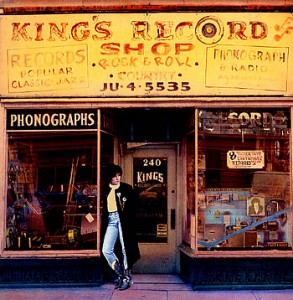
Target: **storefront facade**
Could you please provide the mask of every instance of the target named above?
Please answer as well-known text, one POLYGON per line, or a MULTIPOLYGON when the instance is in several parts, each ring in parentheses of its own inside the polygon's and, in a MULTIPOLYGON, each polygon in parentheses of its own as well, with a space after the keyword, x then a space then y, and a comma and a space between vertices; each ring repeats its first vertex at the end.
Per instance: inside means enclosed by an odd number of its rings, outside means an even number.
POLYGON ((219 1, 191 4, 162 5, 155 2, 133 6, 115 1, 111 4, 96 6, 72 1, 63 7, 45 6, 36 7, 25 1, 18 7, 4 1, 0 18, 0 61, 2 73, 0 85, 1 163, 3 172, 0 177, 1 203, 0 258, 1 277, 0 284, 71 284, 92 285, 101 284, 107 275, 100 249, 101 192, 105 167, 112 162, 122 165, 124 181, 132 184, 138 194, 137 231, 142 257, 134 267, 134 273, 177 273, 196 289, 261 287, 288 288, 293 284, 292 217, 292 150, 293 64, 293 25, 292 6, 286 1, 268 7, 261 4, 240 9, 236 3, 229 7, 219 1))

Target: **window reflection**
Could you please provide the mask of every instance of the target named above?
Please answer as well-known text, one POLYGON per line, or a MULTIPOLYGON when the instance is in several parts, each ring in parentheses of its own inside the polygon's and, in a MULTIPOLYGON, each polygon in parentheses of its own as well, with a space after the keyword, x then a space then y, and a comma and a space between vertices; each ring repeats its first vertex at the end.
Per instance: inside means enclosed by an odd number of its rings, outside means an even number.
POLYGON ((199 225, 197 234, 199 250, 204 250, 208 248, 235 249, 291 249, 291 243, 286 210, 290 205, 289 160, 289 151, 290 115, 288 111, 273 109, 268 110, 230 109, 228 110, 203 110, 199 112, 198 160, 198 174, 200 183, 198 189, 198 212, 197 221, 199 225))
POLYGON ((41 132, 37 133, 21 132, 18 133, 8 133, 8 183, 7 190, 6 249, 12 250, 63 249, 97 249, 97 133, 81 132, 41 132))

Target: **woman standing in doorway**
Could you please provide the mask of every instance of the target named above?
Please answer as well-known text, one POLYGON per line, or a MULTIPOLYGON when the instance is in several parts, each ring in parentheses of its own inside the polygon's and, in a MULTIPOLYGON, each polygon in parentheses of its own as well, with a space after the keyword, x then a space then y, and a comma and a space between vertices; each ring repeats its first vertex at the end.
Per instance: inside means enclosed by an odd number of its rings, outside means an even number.
POLYGON ((102 235, 103 239, 102 252, 106 259, 108 264, 118 277, 117 283, 114 287, 120 290, 124 290, 130 287, 132 283, 131 270, 134 263, 140 258, 140 254, 136 234, 136 207, 137 203, 132 186, 121 181, 122 174, 122 170, 120 166, 112 164, 108 167, 106 175, 106 185, 102 194, 102 201, 103 205, 102 214, 102 235))

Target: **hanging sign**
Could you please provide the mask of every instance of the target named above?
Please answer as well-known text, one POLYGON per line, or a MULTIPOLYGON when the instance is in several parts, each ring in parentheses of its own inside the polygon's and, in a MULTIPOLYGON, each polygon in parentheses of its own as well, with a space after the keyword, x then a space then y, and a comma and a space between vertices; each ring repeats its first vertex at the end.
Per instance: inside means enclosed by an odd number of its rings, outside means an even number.
POLYGON ((97 131, 97 111, 93 110, 24 110, 7 110, 7 132, 18 131, 51 131, 70 130, 97 131))
POLYGON ((231 150, 227 152, 227 164, 228 168, 235 169, 262 169, 264 166, 264 152, 260 150, 231 150))
POLYGON ((0 65, 1 69, 0 96, 5 97, 71 96, 78 97, 93 97, 97 98, 114 97, 119 101, 119 97, 136 98, 140 96, 150 97, 171 96, 225 95, 293 95, 293 75, 288 71, 293 69, 293 18, 291 13, 215 13, 211 14, 190 12, 162 13, 110 13, 88 14, 0 15, 0 65))

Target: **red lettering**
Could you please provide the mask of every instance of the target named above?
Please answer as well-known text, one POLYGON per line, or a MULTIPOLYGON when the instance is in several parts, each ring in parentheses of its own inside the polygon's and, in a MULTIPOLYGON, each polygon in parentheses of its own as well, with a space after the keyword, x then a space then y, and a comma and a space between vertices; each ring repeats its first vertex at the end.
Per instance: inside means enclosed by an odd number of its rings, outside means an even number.
POLYGON ((230 31, 230 37, 229 35, 228 39, 233 39, 237 37, 241 39, 242 40, 246 40, 247 38, 248 37, 244 33, 247 27, 245 23, 244 22, 240 22, 236 21, 237 22, 228 22, 227 24, 229 25, 230 31))
POLYGON ((145 40, 150 40, 151 38, 148 33, 149 31, 149 26, 148 22, 144 21, 135 21, 131 23, 133 27, 133 39, 139 39, 141 38, 145 40))
POLYGON ((101 21, 103 22, 98 22, 95 26, 95 31, 99 34, 101 35, 97 36, 99 35, 93 35, 93 40, 106 40, 111 38, 112 36, 112 32, 108 29, 104 28, 104 26, 110 27, 111 26, 111 22, 105 21, 101 21))
POLYGON ((131 47, 130 44, 125 44, 124 47, 124 53, 126 54, 130 54, 131 51, 137 51, 137 54, 141 55, 144 54, 144 44, 141 43, 136 46, 138 47, 131 47))
POLYGON ((18 41, 20 40, 19 36, 20 36, 26 41, 31 41, 32 39, 33 38, 29 36, 27 30, 26 31, 27 26, 30 26, 30 23, 24 23, 19 29, 20 23, 12 23, 12 31, 13 29, 12 36, 12 40, 14 41, 18 41))
POLYGON ((87 39, 88 38, 90 34, 90 30, 84 30, 84 28, 88 28, 88 22, 78 22, 80 23, 76 23, 73 27, 72 25, 71 34, 74 40, 78 41, 82 41, 87 39), (81 35, 79 38, 78 33, 78 32, 80 33, 81 31, 81 35), (80 28, 81 26, 81 30, 80 28))
POLYGON ((55 41, 54 35, 58 36, 59 39, 63 41, 66 41, 68 39, 66 35, 66 28, 68 24, 69 23, 61 23, 61 25, 62 29, 60 30, 56 24, 57 23, 49 23, 50 27, 50 34, 48 40, 51 41, 55 41))
POLYGON ((179 44, 175 44, 175 54, 180 54, 181 52, 194 50, 192 49, 194 48, 193 44, 189 43, 177 43, 179 44))
POLYGON ((151 49, 152 53, 156 55, 167 55, 171 50, 171 46, 167 43, 157 43, 153 45, 151 49), (160 49, 162 50, 159 50, 160 49))
POLYGON ((185 27, 188 27, 188 29, 192 29, 193 23, 191 22, 182 22, 178 24, 175 29, 175 33, 177 38, 185 37, 183 38, 188 39, 192 39, 193 37, 193 33, 192 33, 189 35, 185 35, 185 27))
POLYGON ((155 24, 157 27, 157 34, 158 32, 156 39, 168 40, 172 40, 174 37, 173 33, 172 35, 171 33, 173 25, 173 22, 169 21, 167 22, 155 22, 155 24))
POLYGON ((110 55, 119 54, 120 52, 120 43, 106 43, 101 45, 101 50, 105 50, 103 51, 105 52, 101 51, 101 54, 106 55, 110 55))
POLYGON ((160 65, 164 65, 163 61, 162 63, 162 58, 160 57, 155 57, 154 60, 157 66, 160 65))
POLYGON ((37 33, 36 36, 35 41, 43 41, 42 35, 42 31, 44 23, 35 23, 36 29, 37 29, 37 33))
POLYGON ((250 22, 251 28, 251 32, 253 40, 254 39, 262 39, 266 38, 268 33, 268 29, 266 24, 262 22, 250 22), (258 31, 258 28, 260 28, 260 31, 258 31))

